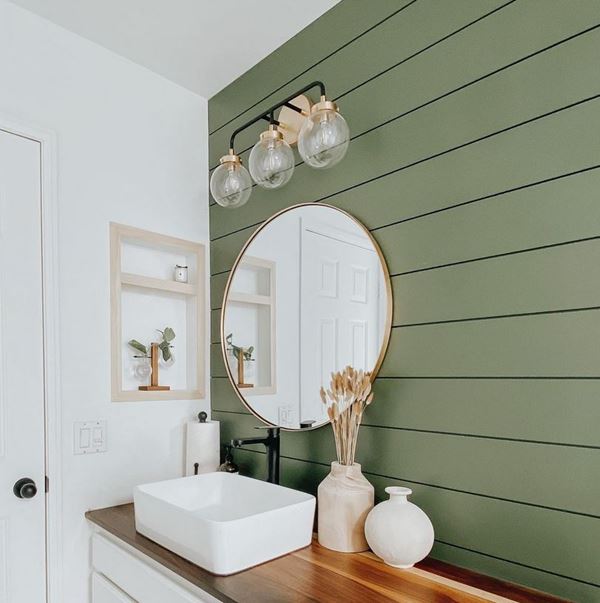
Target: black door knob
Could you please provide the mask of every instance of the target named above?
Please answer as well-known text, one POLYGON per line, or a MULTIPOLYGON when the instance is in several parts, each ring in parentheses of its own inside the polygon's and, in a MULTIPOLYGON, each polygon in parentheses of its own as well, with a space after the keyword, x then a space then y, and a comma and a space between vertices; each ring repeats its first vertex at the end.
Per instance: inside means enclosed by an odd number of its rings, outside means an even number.
POLYGON ((13 488, 13 492, 18 498, 27 499, 33 498, 37 492, 37 488, 35 482, 30 478, 20 478, 15 484, 13 488))

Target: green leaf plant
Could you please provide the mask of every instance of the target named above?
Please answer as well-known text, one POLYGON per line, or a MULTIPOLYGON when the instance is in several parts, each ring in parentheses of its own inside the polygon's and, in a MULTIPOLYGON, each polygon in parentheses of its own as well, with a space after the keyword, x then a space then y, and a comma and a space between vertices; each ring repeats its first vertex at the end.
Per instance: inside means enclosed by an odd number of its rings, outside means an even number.
POLYGON ((129 345, 137 351, 141 353, 144 357, 148 357, 148 352, 147 347, 138 341, 134 339, 133 339, 128 342, 129 345))
MULTIPOLYGON (((174 330, 170 327, 166 326, 164 330, 156 329, 162 335, 162 340, 158 342, 158 346, 161 351, 164 362, 167 362, 173 358, 171 351, 172 346, 171 343, 176 336, 174 330)), ((142 357, 148 358, 150 354, 147 346, 132 338, 128 343, 128 345, 138 352, 142 353, 142 357)))
POLYGON ((239 354, 242 353, 245 361, 249 361, 253 360, 252 355, 254 350, 254 346, 252 346, 245 348, 237 346, 232 343, 232 332, 226 338, 226 342, 235 357, 239 359, 239 354))

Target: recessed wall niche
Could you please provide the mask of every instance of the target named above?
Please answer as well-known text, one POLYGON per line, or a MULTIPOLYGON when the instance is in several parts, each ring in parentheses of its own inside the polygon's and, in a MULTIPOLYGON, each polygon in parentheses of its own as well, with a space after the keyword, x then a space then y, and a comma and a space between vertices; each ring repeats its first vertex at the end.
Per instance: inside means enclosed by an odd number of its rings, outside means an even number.
POLYGON ((111 222, 110 228, 111 276, 111 334, 112 402, 203 398, 205 385, 204 364, 205 337, 204 333, 205 265, 205 247, 201 244, 111 222), (148 384, 150 377, 137 369, 144 360, 136 357, 140 354, 127 343, 134 338, 145 345, 160 341, 162 335, 157 331, 168 326, 176 333, 172 344, 173 363, 159 362, 160 384, 171 386, 168 391, 140 391, 139 387, 148 384), (187 283, 175 280, 176 266, 187 266, 187 283))
MULTIPOLYGON (((245 348, 253 347, 252 360, 245 362, 246 381, 252 384, 244 387, 244 393, 248 396, 276 394, 276 310, 275 303, 276 263, 263 258, 245 256, 236 271, 227 296, 228 312, 223 324, 225 336, 231 335, 232 343, 245 348)), ((238 376, 237 382, 239 387, 239 359, 232 354, 232 350, 228 349, 227 360, 233 374, 238 376)))

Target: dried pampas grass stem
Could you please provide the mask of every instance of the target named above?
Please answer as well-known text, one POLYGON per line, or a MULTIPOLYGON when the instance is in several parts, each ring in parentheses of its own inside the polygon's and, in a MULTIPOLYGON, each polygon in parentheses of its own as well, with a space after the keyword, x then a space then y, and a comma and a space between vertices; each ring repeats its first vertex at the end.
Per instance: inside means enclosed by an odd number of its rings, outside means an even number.
POLYGON ((327 413, 333 429, 338 463, 344 465, 353 465, 354 461, 359 428, 365 408, 372 402, 373 396, 371 389, 371 373, 360 370, 356 370, 348 366, 341 372, 332 373, 329 389, 321 388, 320 393, 322 401, 327 407, 327 413))

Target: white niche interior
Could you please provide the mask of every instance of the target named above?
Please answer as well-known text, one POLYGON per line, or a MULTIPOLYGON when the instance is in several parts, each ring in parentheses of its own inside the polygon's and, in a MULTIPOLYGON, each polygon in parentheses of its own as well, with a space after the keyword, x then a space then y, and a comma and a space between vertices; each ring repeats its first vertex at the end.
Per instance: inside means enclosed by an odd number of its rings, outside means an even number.
POLYGON ((172 400, 204 398, 204 319, 205 247, 201 244, 118 224, 110 223, 111 266, 112 380, 112 401, 172 400), (171 386, 169 391, 139 391, 139 386, 148 384, 135 375, 136 352, 126 343, 133 338, 148 346, 161 337, 157 330, 172 327, 176 334, 172 351, 175 361, 171 364, 159 363, 160 384, 171 386), (188 283, 174 281, 175 265, 188 266, 188 283))
MULTIPOLYGON (((254 346, 253 361, 247 365, 247 377, 244 381, 252 383, 252 387, 243 388, 244 396, 276 394, 275 365, 276 351, 275 316, 275 262, 255 257, 245 256, 236 269, 227 297, 227 309, 224 326, 224 337, 231 333, 235 345, 246 348, 254 346)), ((237 382, 237 359, 228 350, 227 359, 232 377, 237 382)))

